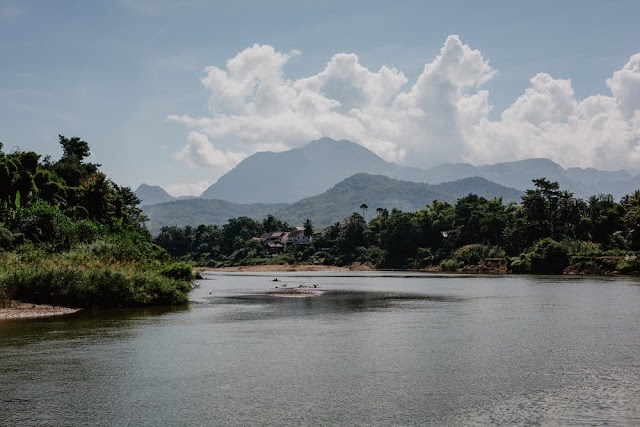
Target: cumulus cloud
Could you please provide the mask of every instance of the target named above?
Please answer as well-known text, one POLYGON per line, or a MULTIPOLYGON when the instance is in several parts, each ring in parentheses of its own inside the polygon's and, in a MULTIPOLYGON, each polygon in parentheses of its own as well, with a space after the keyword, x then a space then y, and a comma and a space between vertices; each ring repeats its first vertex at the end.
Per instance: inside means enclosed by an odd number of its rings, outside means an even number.
POLYGON ((198 196, 204 192, 211 184, 209 181, 204 180, 193 183, 182 183, 174 184, 167 186, 166 191, 171 195, 175 197, 186 196, 198 196))
POLYGON ((197 166, 206 168, 225 169, 232 167, 243 159, 246 155, 242 153, 230 151, 222 151, 215 148, 206 135, 193 130, 188 136, 186 146, 176 153, 176 158, 183 161, 191 166, 197 166))
POLYGON ((498 74, 480 52, 463 43, 458 36, 452 35, 447 38, 438 55, 426 65, 414 83, 410 83, 402 71, 385 66, 374 72, 360 64, 358 56, 352 53, 340 53, 333 56, 319 73, 296 80, 286 79, 283 66, 299 51, 277 52, 272 46, 256 45, 244 50, 228 61, 225 68, 207 67, 201 82, 208 93, 209 117, 175 116, 169 118, 191 128, 185 147, 175 155, 189 165, 226 171, 247 156, 258 151, 282 151, 324 136, 357 142, 390 161, 425 167, 447 161, 468 161, 475 164, 514 160, 532 157, 548 157, 566 166, 592 166, 605 169, 629 168, 636 170, 640 160, 640 54, 633 55, 627 64, 606 81, 612 94, 591 96, 582 100, 576 99, 570 80, 557 79, 543 72, 531 77, 530 87, 493 121, 489 115, 493 108, 489 101, 489 93, 481 87, 498 74))

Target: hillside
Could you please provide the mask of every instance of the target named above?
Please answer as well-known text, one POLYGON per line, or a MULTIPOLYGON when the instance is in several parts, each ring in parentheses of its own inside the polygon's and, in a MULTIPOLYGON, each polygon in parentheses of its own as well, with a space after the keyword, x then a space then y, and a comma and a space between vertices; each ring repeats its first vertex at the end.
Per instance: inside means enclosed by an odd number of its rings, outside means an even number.
POLYGON ((560 187, 574 193, 577 197, 584 198, 598 194, 611 194, 617 199, 640 188, 640 178, 633 176, 625 170, 609 171, 604 171, 592 168, 571 168, 565 169, 556 163, 546 158, 534 158, 524 160, 477 166, 466 163, 443 164, 424 170, 423 180, 433 184, 455 180, 473 176, 482 177, 494 182, 520 190, 525 190, 532 187, 532 180, 543 177, 559 183, 560 187))
POLYGON ((175 198, 167 193, 164 189, 158 186, 153 186, 142 183, 135 191, 136 196, 141 200, 141 206, 151 205, 161 203, 163 203, 175 200, 175 198))
POLYGON ((149 220, 146 224, 148 230, 153 234, 157 234, 163 226, 168 225, 184 226, 189 225, 196 226, 202 224, 224 224, 231 218, 246 216, 258 220, 283 208, 283 204, 237 204, 221 200, 193 199, 185 199, 143 207, 144 214, 148 216, 149 220))
POLYGON ((418 180, 422 170, 414 168, 405 168, 387 162, 362 146, 346 140, 336 141, 326 137, 309 143, 302 147, 279 153, 267 152, 257 153, 245 159, 202 193, 201 198, 226 200, 237 203, 290 203, 325 191, 344 179, 358 172, 386 175, 393 177, 407 177, 418 180))
POLYGON ((434 200, 446 201, 454 204, 458 198, 473 193, 486 198, 502 197, 504 201, 519 201, 523 192, 493 183, 483 178, 476 177, 435 185, 398 180, 378 175, 372 175, 361 173, 345 179, 324 193, 298 201, 278 211, 276 216, 292 224, 302 223, 306 218, 310 218, 316 226, 326 226, 344 219, 354 212, 361 212, 359 207, 364 203, 369 208, 365 215, 367 219, 376 214, 376 209, 381 208, 391 210, 395 208, 404 211, 415 211, 423 208, 434 200))
POLYGON ((359 206, 364 203, 369 206, 369 212, 364 213, 367 218, 375 214, 378 207, 390 210, 395 208, 405 211, 413 211, 423 208, 434 200, 447 201, 453 203, 459 198, 471 193, 477 194, 486 198, 502 197, 504 201, 519 201, 522 192, 493 183, 483 178, 471 178, 435 185, 398 180, 379 175, 373 175, 361 173, 347 178, 321 194, 300 200, 292 204, 238 204, 220 200, 197 199, 181 200, 144 207, 144 214, 151 218, 146 227, 155 235, 164 225, 177 225, 224 224, 231 218, 246 216, 258 220, 271 214, 294 225, 303 223, 305 219, 310 218, 316 226, 325 226, 342 220, 355 211, 360 212, 359 206))
POLYGON ((447 163, 424 169, 413 167, 404 167, 386 161, 360 145, 345 140, 337 141, 327 138, 308 143, 302 147, 278 153, 268 152, 257 153, 244 160, 207 189, 200 197, 226 200, 238 203, 290 203, 322 193, 343 180, 357 173, 366 173, 374 175, 383 175, 401 180, 437 184, 472 177, 482 177, 499 184, 520 190, 531 188, 533 179, 544 177, 552 181, 557 181, 563 189, 573 192, 577 197, 586 198, 595 194, 610 193, 617 199, 639 188, 640 179, 623 170, 613 171, 603 171, 592 168, 563 168, 549 159, 539 158, 477 166, 467 163, 447 163))

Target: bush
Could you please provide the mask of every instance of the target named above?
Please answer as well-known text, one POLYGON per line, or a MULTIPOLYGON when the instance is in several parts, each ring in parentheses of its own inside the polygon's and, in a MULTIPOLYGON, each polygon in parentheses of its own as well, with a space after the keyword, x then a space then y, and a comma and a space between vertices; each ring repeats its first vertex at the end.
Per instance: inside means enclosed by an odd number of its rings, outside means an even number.
POLYGON ((589 241, 577 240, 570 239, 568 240, 564 240, 562 243, 568 250, 570 254, 574 255, 585 256, 597 256, 602 254, 602 248, 600 244, 589 241))
POLYGON ((497 246, 489 246, 481 244, 469 244, 456 249, 450 257, 460 262, 464 265, 478 265, 481 260, 489 258, 504 258, 506 254, 504 250, 497 246))
POLYGON ((14 298, 35 303, 62 305, 70 307, 95 308, 185 304, 188 300, 188 293, 191 288, 189 282, 163 277, 155 273, 146 271, 132 272, 112 268, 104 269, 84 269, 68 267, 31 266, 27 268, 20 268, 2 278, 2 284, 14 298))
POLYGON ((183 262, 175 262, 177 263, 172 263, 165 266, 163 268, 161 271, 161 275, 168 278, 179 280, 189 281, 192 280, 193 276, 192 266, 190 264, 183 262))
POLYGON ((446 259, 448 260, 444 260, 440 265, 440 270, 445 271, 451 272, 455 271, 463 266, 462 263, 456 260, 452 259, 446 259))
POLYGON ((619 273, 626 274, 638 274, 640 271, 640 260, 635 256, 627 256, 624 260, 617 264, 616 269, 619 273))
POLYGON ((74 242, 75 233, 73 221, 65 215, 56 207, 50 205, 43 201, 39 200, 28 207, 18 210, 16 221, 18 230, 24 235, 25 239, 31 242, 46 245, 48 249, 54 252, 58 252, 69 250, 74 242))
POLYGON ((418 268, 433 265, 435 261, 435 257, 430 247, 418 247, 417 250, 417 259, 416 263, 418 268))
POLYGON ((536 273, 543 273, 560 274, 569 263, 570 258, 568 248, 564 245, 550 238, 544 238, 535 243, 529 255, 530 260, 531 272, 536 273))
POLYGON ((531 265, 530 260, 527 254, 523 254, 519 257, 513 257, 509 259, 509 265, 508 267, 512 273, 526 273, 531 272, 531 265))

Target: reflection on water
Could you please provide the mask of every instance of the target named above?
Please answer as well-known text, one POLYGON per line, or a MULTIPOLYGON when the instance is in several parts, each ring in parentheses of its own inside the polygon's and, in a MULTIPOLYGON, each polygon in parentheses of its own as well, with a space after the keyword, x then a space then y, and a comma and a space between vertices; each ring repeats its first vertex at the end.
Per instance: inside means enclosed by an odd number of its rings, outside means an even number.
POLYGON ((423 307, 422 303, 437 302, 449 302, 462 301, 462 298, 451 296, 417 294, 386 291, 382 292, 338 290, 332 290, 309 296, 300 295, 291 299, 289 296, 271 292, 219 297, 210 299, 210 304, 224 304, 236 306, 236 310, 223 312, 225 316, 232 315, 228 320, 253 320, 289 316, 305 316, 316 315, 320 316, 345 314, 383 310, 415 309, 423 307))
POLYGON ((189 308, 103 311, 58 318, 0 322, 0 425, 399 425, 639 425, 640 377, 640 288, 635 280, 619 279, 440 276, 366 273, 362 274, 280 274, 278 286, 316 283, 323 294, 301 298, 284 298, 275 294, 271 275, 213 275, 191 294, 194 301, 189 308))

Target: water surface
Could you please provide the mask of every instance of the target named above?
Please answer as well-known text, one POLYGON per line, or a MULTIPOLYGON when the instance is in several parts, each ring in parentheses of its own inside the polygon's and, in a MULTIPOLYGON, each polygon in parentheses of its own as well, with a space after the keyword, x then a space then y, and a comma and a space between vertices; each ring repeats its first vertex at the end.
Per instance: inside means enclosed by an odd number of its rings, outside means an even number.
POLYGON ((377 273, 331 273, 277 273, 279 282, 272 282, 274 274, 210 274, 193 293, 189 308, 105 311, 54 318, 0 322, 0 425, 49 426, 86 425, 110 426, 147 425, 197 426, 206 425, 640 425, 640 282, 632 279, 503 276, 499 277, 377 273), (325 294, 309 298, 278 298, 269 292, 302 285, 316 284, 325 294))

